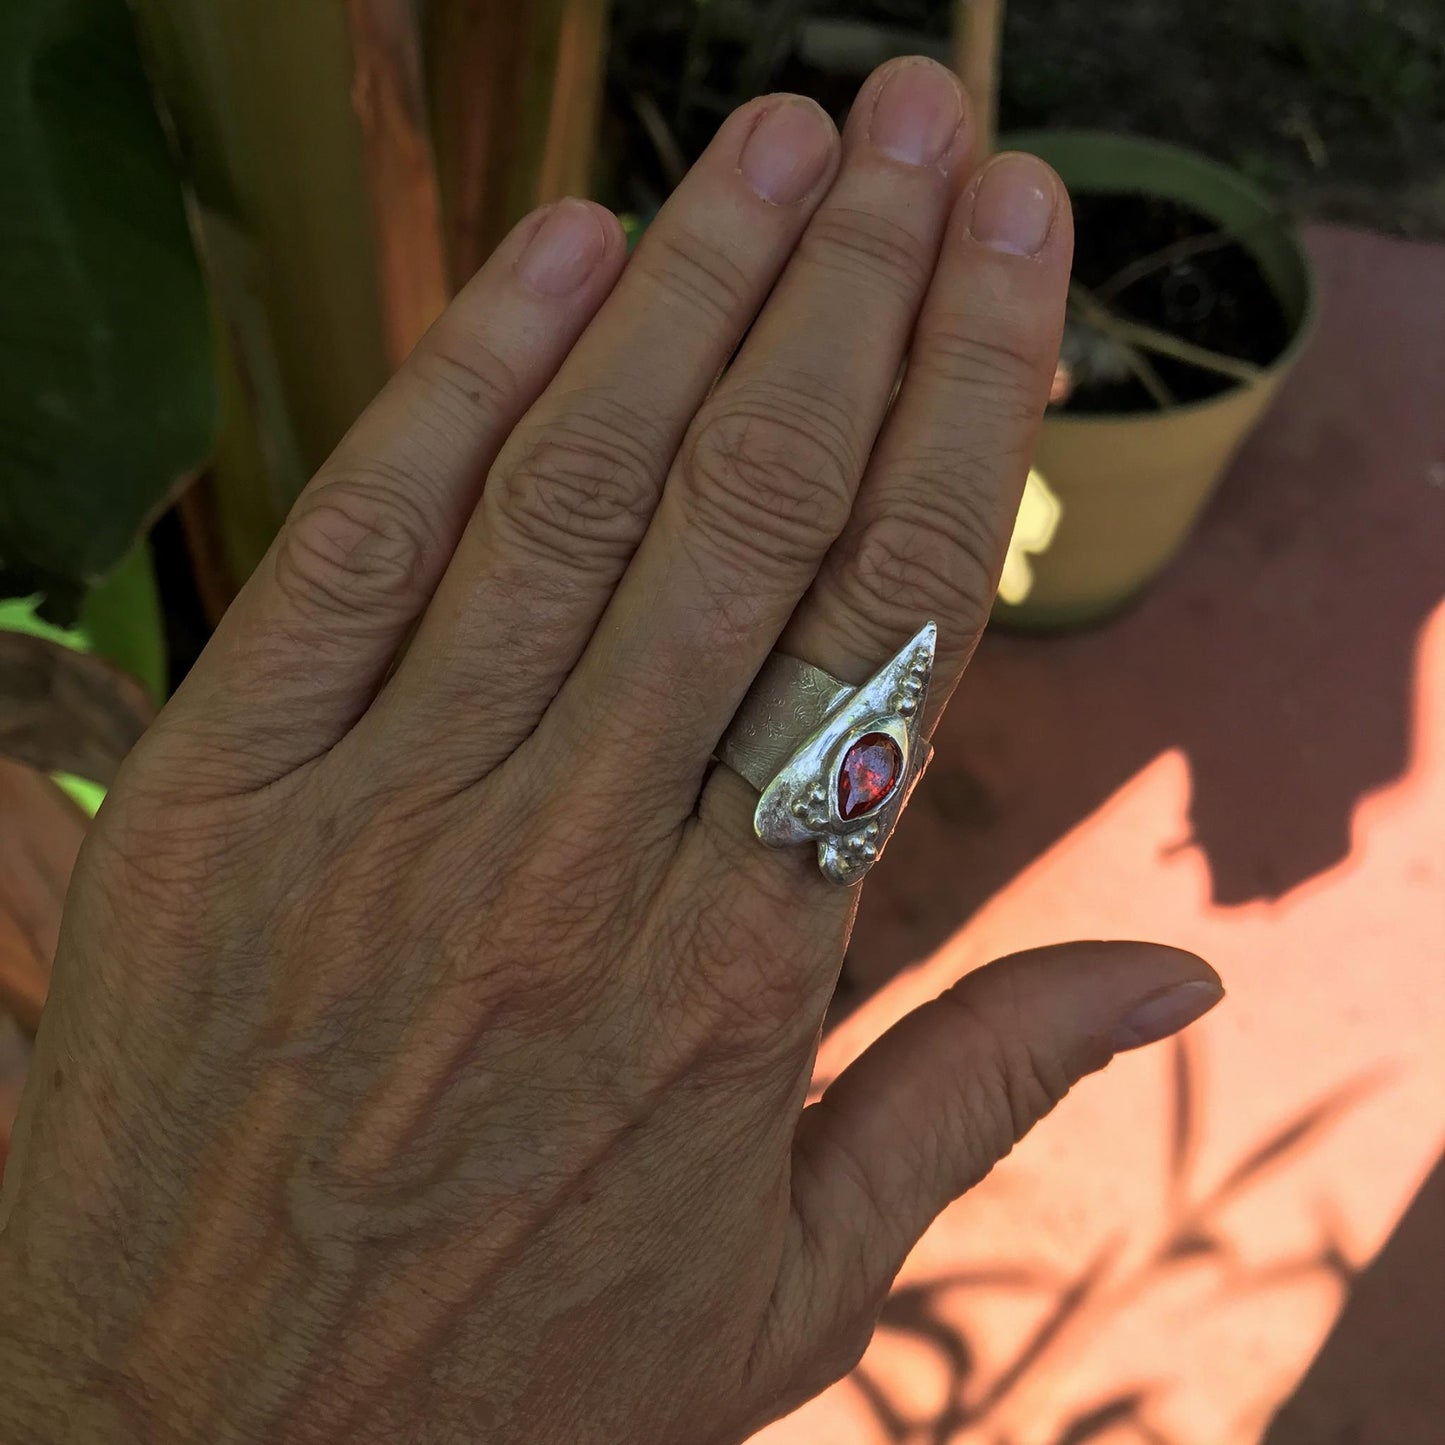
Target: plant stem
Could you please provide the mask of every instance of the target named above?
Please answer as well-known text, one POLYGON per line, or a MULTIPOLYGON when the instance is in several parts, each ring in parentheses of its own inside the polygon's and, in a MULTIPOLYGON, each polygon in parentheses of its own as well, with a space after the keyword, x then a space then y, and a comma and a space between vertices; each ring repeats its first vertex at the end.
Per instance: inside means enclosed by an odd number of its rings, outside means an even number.
POLYGON ((981 163, 997 149, 997 118, 1000 52, 1005 0, 957 0, 955 23, 956 70, 964 82, 971 100, 977 137, 974 157, 981 163))
POLYGON ((1101 301, 1108 303, 1142 279, 1175 262, 1191 259, 1225 247, 1242 239, 1235 233, 1220 230, 1197 236, 1188 237, 1165 246, 1124 266, 1094 291, 1101 301))
POLYGON ((1120 334, 1117 325, 1118 319, 1105 307, 1080 283, 1071 281, 1069 291, 1069 304, 1080 314, 1084 324, 1110 337, 1119 347, 1127 365, 1160 408, 1164 410, 1177 404, 1177 399, 1154 367, 1137 347, 1120 334))
POLYGON ((221 412, 215 445, 214 493, 229 571, 239 583, 260 558, 297 493, 387 377, 392 339, 378 291, 382 252, 367 171, 366 143, 352 101, 356 74, 344 7, 269 0, 219 5, 208 0, 134 0, 153 75, 174 124, 194 199, 192 212, 215 315, 221 412))
POLYGON ((1120 342, 1125 358, 1139 381, 1161 409, 1167 409, 1178 404, 1177 398, 1154 367, 1140 351, 1126 343, 1120 342))
POLYGON ((574 193, 589 194, 607 48, 608 0, 564 0, 554 23, 543 33, 545 42, 556 45, 551 67, 551 92, 538 171, 528 179, 531 206, 574 193))
POLYGON ((429 132, 418 19, 410 0, 346 0, 346 14, 355 68, 351 100, 361 127, 364 172, 376 241, 380 307, 390 365, 398 367, 448 302, 450 296, 438 181, 429 132))
POLYGON ((687 161, 654 98, 647 92, 635 92, 629 97, 636 115, 654 149, 668 187, 674 188, 682 181, 687 169, 687 161))
POLYGON ((454 285, 459 285, 473 274, 517 219, 535 206, 567 195, 589 193, 605 52, 607 0, 540 0, 534 4, 497 4, 487 0, 421 0, 433 131, 454 285))
POLYGON ((1264 375, 1264 370, 1257 365, 1200 347, 1158 329, 1118 316, 1093 292, 1076 280, 1070 282, 1069 299, 1087 323, 1125 345, 1171 358, 1244 384, 1252 383, 1264 375))

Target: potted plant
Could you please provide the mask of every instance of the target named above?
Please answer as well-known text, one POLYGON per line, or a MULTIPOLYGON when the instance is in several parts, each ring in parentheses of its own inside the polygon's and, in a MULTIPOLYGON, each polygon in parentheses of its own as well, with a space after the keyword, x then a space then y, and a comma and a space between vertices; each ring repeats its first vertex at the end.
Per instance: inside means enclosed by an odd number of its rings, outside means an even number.
MULTIPOLYGON (((1059 371, 996 609, 999 619, 1019 626, 1048 628, 1092 623, 1128 604, 1176 554, 1234 456, 1267 408, 1302 348, 1315 311, 1313 270, 1293 224, 1262 191, 1227 167, 1173 145, 1116 134, 1058 130, 1009 136, 1008 146, 1038 154, 1057 169, 1073 196, 1077 236, 1075 266, 1059 371)), ((991 142, 1003 0, 959 0, 959 66, 975 95, 987 147, 991 142)))
POLYGON ((1042 156, 1058 170, 1073 194, 1079 238, 1056 394, 1040 434, 1033 483, 1056 498, 1056 520, 1044 545, 1029 556, 1027 573, 1000 591, 997 617, 1029 628, 1069 626, 1100 620, 1130 602, 1176 554, 1239 449, 1263 415, 1302 348, 1314 312, 1312 269, 1293 225, 1250 182, 1211 160, 1165 143, 1103 133, 1057 132, 1012 136, 1010 145, 1042 156))

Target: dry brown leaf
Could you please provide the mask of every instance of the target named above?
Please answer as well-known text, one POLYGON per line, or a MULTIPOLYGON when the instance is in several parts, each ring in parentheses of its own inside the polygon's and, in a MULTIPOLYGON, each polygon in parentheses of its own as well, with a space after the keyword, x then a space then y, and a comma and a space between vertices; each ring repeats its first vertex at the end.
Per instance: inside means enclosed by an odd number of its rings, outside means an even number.
POLYGON ((22 1027, 33 1033, 39 1022, 56 947, 65 892, 86 827, 86 816, 49 778, 21 764, 0 757, 0 1009, 10 1012, 22 1027))
POLYGON ((383 318, 389 358, 398 367, 450 301, 441 201, 429 130, 419 14, 409 0, 347 0, 346 11, 354 62, 353 106, 361 126, 366 180, 372 206, 383 318))
POLYGON ((18 760, 43 773, 66 772, 107 785, 155 713, 145 689, 134 678, 99 657, 80 653, 48 640, 26 634, 0 631, 0 754, 18 760))

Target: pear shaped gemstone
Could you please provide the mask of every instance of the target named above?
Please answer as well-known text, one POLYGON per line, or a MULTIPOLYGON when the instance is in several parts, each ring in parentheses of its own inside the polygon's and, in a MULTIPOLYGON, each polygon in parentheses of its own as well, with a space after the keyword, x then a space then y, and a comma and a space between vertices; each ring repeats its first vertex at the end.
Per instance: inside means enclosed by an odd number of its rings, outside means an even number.
POLYGON ((874 732, 864 735, 852 744, 843 759, 838 778, 838 813, 845 820, 852 820, 872 811, 887 799, 897 785, 902 767, 902 754, 897 742, 886 734, 874 732))

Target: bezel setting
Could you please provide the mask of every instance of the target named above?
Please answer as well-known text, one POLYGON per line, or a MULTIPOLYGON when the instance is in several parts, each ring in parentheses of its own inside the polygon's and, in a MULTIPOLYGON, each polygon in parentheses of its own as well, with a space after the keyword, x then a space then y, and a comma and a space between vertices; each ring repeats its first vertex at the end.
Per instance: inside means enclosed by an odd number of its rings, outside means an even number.
POLYGON ((931 753, 921 736, 921 721, 936 648, 936 624, 929 622, 867 682, 842 699, 794 753, 762 792, 753 818, 758 839, 770 847, 788 847, 811 841, 816 843, 820 870, 832 882, 849 885, 860 880, 877 860, 931 753), (876 732, 894 741, 900 756, 897 776, 890 790, 865 812, 847 820, 839 809, 839 777, 848 752, 862 739, 876 732))

